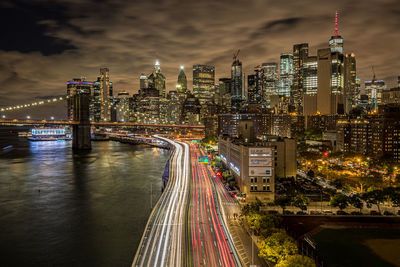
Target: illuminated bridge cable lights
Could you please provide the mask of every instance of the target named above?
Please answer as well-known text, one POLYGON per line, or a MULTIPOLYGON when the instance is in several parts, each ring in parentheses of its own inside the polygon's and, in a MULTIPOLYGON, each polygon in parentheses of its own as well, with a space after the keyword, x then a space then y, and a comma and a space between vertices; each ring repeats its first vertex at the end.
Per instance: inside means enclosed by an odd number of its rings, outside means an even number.
POLYGON ((53 103, 65 100, 69 98, 69 96, 62 96, 64 97, 59 97, 45 100, 33 102, 33 103, 17 105, 1 108, 0 107, 0 112, 13 111, 39 106, 46 104, 53 103))

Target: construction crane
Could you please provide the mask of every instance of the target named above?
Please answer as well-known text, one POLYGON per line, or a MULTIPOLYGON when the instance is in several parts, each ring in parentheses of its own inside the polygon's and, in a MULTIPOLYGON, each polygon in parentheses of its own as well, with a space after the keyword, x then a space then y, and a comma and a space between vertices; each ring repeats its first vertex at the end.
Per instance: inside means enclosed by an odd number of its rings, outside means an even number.
POLYGON ((233 60, 236 61, 238 56, 240 52, 240 49, 236 50, 238 51, 233 55, 233 60))

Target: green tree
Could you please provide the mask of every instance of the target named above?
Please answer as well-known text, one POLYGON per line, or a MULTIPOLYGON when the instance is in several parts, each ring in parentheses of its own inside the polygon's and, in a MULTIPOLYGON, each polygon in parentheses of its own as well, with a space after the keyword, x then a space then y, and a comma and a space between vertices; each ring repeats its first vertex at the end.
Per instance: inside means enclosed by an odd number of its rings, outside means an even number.
POLYGON ((291 203, 291 198, 287 196, 279 196, 274 202, 274 204, 280 206, 282 209, 282 213, 284 213, 286 207, 290 205, 291 203))
POLYGON ((342 194, 337 194, 332 197, 331 196, 330 202, 331 206, 336 207, 337 207, 341 210, 346 209, 344 208, 348 207, 349 203, 348 197, 342 194))
POLYGON ((288 236, 284 230, 281 230, 275 233, 274 233, 263 241, 261 242, 260 247, 259 256, 271 262, 278 263, 284 260, 290 256, 296 254, 298 250, 297 246, 292 238, 288 236))
POLYGON ((303 211, 307 210, 307 207, 310 203, 310 199, 308 197, 301 195, 303 194, 299 194, 292 198, 292 205, 299 208, 303 211))
POLYGON ((265 237, 267 237, 276 232, 277 232, 282 223, 282 218, 274 215, 263 215, 261 218, 259 234, 265 237))
POLYGON ((241 213, 242 216, 248 216, 254 213, 259 213, 260 209, 260 207, 259 203, 255 202, 256 203, 247 204, 242 208, 241 213))
POLYGON ((392 203, 392 205, 396 206, 400 205, 400 187, 388 187, 384 189, 383 188, 383 193, 385 196, 385 200, 392 203))
POLYGON ((272 233, 276 232, 281 223, 281 219, 279 217, 272 215, 262 215, 258 213, 253 213, 248 216, 247 221, 249 228, 253 230, 255 234, 260 235, 267 237, 271 235, 272 233))
POLYGON ((372 190, 367 192, 362 195, 362 199, 366 202, 368 208, 370 208, 373 206, 371 205, 376 205, 378 209, 379 213, 381 213, 380 205, 382 204, 385 199, 385 195, 383 191, 378 189, 374 190, 372 190))
POLYGON ((381 187, 383 184, 383 178, 381 174, 373 172, 374 173, 363 175, 360 178, 359 176, 358 185, 359 183, 361 193, 362 193, 366 190, 373 188, 381 187))
POLYGON ((288 257, 287 258, 287 259, 280 262, 279 264, 275 265, 275 267, 316 267, 315 263, 314 262, 311 258, 305 256, 299 255, 293 255, 288 257))
POLYGON ((255 213, 248 215, 247 221, 250 229, 251 229, 256 233, 258 234, 260 232, 261 228, 261 224, 262 216, 259 214, 255 213))
POLYGON ((349 204, 353 206, 355 208, 359 209, 361 214, 362 207, 363 209, 363 204, 362 200, 361 200, 359 195, 351 195, 353 196, 349 197, 349 204))

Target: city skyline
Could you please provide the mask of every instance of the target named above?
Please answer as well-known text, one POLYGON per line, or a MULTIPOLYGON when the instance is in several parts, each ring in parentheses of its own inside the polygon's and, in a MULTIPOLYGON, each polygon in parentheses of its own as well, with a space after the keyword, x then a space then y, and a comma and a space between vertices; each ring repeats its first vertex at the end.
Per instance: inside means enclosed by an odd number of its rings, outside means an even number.
POLYGON ((396 20, 390 17, 398 15, 399 9, 389 3, 347 3, 343 1, 336 4, 316 6, 312 0, 301 4, 305 8, 299 17, 297 4, 286 5, 283 10, 278 3, 263 3, 256 1, 246 3, 247 12, 243 13, 244 4, 236 3, 229 6, 224 2, 214 3, 188 3, 177 5, 173 2, 124 4, 104 2, 91 9, 81 11, 92 1, 45 3, 13 3, 8 1, 1 4, 4 18, 13 22, 5 33, 6 39, 0 46, 0 72, 3 79, 1 105, 27 101, 39 97, 64 94, 66 80, 86 76, 89 81, 97 77, 99 67, 110 68, 110 79, 114 82, 115 92, 127 91, 131 94, 138 91, 140 73, 151 74, 154 62, 158 59, 166 79, 167 91, 174 90, 180 65, 184 65, 188 81, 188 88, 192 90, 192 66, 196 64, 216 65, 216 78, 229 77, 232 58, 237 49, 242 49, 239 57, 246 75, 251 74, 254 67, 264 62, 279 62, 280 53, 292 52, 293 44, 307 42, 310 48, 310 55, 316 55, 316 49, 328 47, 329 36, 334 35, 334 12, 339 9, 339 33, 344 39, 344 50, 348 53, 355 53, 357 60, 357 75, 363 81, 372 79, 372 65, 378 79, 384 79, 390 88, 394 86, 399 67, 398 55, 392 54, 399 41, 396 20), (370 12, 374 12, 375 18, 374 23, 368 23, 370 12), (150 17, 139 13, 144 8, 152 13, 150 17), (193 10, 185 13, 179 12, 184 9, 193 10), (359 34, 368 28, 368 34, 359 34), (380 38, 371 37, 373 33, 380 38), (109 18, 103 19, 108 14, 109 18))

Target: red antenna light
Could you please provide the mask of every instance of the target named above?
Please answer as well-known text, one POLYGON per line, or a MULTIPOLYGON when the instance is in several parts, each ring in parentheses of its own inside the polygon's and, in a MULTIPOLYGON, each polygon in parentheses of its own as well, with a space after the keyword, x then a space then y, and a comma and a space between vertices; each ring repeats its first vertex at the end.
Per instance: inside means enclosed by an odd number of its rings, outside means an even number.
POLYGON ((335 37, 339 36, 337 35, 338 29, 338 13, 336 10, 335 19, 335 37))

